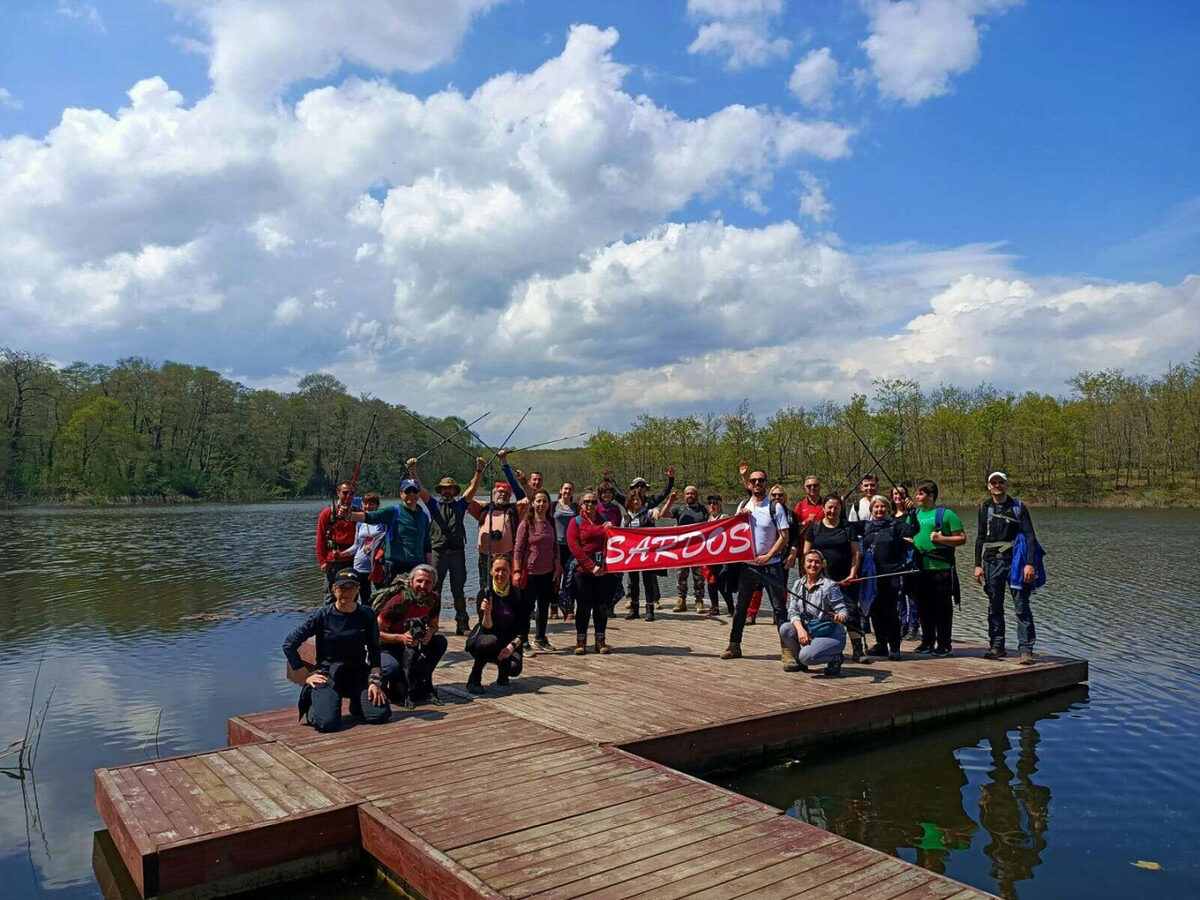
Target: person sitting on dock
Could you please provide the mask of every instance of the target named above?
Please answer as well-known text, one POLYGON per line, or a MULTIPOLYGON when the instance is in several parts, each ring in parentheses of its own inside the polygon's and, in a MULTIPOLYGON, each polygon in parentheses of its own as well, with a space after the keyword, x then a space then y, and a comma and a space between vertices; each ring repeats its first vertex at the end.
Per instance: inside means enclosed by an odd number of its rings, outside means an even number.
POLYGON ((379 637, 382 647, 382 669, 383 683, 389 695, 408 710, 426 698, 441 706, 441 700, 432 681, 433 672, 448 646, 447 638, 439 633, 440 598, 435 589, 436 572, 431 565, 421 564, 412 570, 408 581, 399 585, 378 609, 379 637))
POLYGON ((337 574, 332 587, 334 602, 325 604, 312 612, 303 623, 289 634, 283 644, 284 655, 292 669, 309 671, 299 702, 300 716, 321 733, 335 732, 340 728, 342 698, 350 698, 350 713, 369 724, 379 724, 388 721, 392 712, 382 688, 380 634, 374 611, 358 602, 359 583, 352 569, 343 569, 337 574), (316 665, 307 667, 299 655, 299 648, 309 637, 314 637, 316 645, 316 665))
POLYGON ((528 629, 530 610, 519 588, 512 584, 510 561, 502 556, 492 560, 490 585, 479 603, 479 620, 466 641, 466 648, 473 658, 473 665, 467 683, 467 691, 473 694, 482 694, 485 690, 482 684, 482 673, 487 663, 496 663, 499 672, 495 685, 506 686, 510 678, 518 676, 522 670, 524 643, 522 633, 528 629))
POLYGON ((809 549, 803 556, 803 575, 794 582, 787 609, 788 620, 779 627, 781 641, 789 658, 784 666, 785 672, 806 671, 809 665, 826 664, 824 675, 832 677, 840 674, 847 637, 844 625, 849 615, 846 602, 836 582, 823 574, 825 560, 821 551, 809 549))

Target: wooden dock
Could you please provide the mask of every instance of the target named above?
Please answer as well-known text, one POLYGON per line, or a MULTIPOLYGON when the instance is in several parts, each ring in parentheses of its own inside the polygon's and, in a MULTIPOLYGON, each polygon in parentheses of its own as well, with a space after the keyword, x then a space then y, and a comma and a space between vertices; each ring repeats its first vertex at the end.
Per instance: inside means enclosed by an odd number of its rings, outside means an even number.
POLYGON ((983 711, 1086 681, 1086 661, 1043 657, 1032 667, 982 659, 982 648, 965 649, 944 660, 906 654, 903 661, 845 666, 840 680, 782 672, 774 630, 764 623, 746 630, 741 661, 720 661, 729 619, 665 613, 655 622, 613 620, 608 630, 614 653, 573 657, 573 629, 553 624, 550 638, 559 650, 526 658, 525 675, 478 698, 464 692, 469 659, 454 636, 436 681, 446 705, 396 711, 386 726, 355 725, 328 736, 298 724, 295 707, 232 718, 227 729, 230 748, 96 772, 96 800, 112 841, 141 896, 211 897, 344 864, 365 849, 407 894, 429 898, 783 898, 973 898, 984 893, 784 815, 781 811, 702 781, 693 774, 752 762, 761 755, 836 736, 846 741, 923 721, 983 711))

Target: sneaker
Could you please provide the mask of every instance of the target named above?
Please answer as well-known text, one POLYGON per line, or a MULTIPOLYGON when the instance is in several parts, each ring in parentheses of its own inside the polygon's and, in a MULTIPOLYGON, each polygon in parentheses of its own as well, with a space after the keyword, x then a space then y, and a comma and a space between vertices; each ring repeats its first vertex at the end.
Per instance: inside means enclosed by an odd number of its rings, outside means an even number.
POLYGON ((725 650, 720 654, 720 658, 725 660, 741 658, 742 654, 740 644, 731 642, 725 650))
POLYGON ((888 657, 887 658, 891 661, 901 661, 902 657, 901 653, 897 651, 893 651, 888 653, 888 657))
POLYGON ((888 651, 887 648, 877 643, 867 650, 867 655, 874 657, 884 657, 888 655, 888 651))
POLYGON ((746 622, 745 621, 746 626, 752 626, 756 624, 756 615, 751 615, 753 616, 748 616, 746 622))
POLYGON ((443 706, 443 701, 435 687, 431 688, 427 699, 436 706, 443 706))
POLYGON ((1008 654, 1003 646, 994 646, 984 653, 984 658, 991 660, 1006 658, 1008 654))
POLYGON ((503 687, 509 685, 510 681, 508 672, 502 668, 494 683, 495 685, 503 687))
POLYGON ((843 654, 839 653, 830 663, 828 663, 825 669, 820 675, 830 678, 839 676, 840 674, 844 658, 843 654))
POLYGON ((715 606, 711 606, 707 611, 707 615, 710 617, 714 617, 719 615, 719 609, 715 606))
POLYGON ((924 654, 928 654, 932 652, 934 648, 930 645, 924 643, 920 643, 914 650, 915 653, 924 654))
POLYGON ((942 658, 951 656, 952 652, 949 648, 935 648, 932 652, 932 656, 942 658))
POLYGON ((1025 650, 1027 651, 1021 651, 1018 660, 1018 664, 1025 666, 1032 665, 1036 662, 1032 651, 1025 650))
POLYGON ((534 644, 539 651, 553 651, 553 647, 545 636, 535 638, 534 644))

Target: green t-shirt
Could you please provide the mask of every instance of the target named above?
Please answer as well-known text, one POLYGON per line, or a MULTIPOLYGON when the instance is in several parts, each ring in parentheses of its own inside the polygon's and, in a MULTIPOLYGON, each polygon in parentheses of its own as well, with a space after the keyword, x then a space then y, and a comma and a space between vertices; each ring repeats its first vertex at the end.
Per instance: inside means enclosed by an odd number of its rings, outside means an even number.
MULTIPOLYGON (((927 555, 935 549, 950 550, 943 545, 935 544, 930 538, 935 529, 937 513, 936 507, 930 509, 918 508, 915 512, 920 529, 913 539, 915 548, 921 552, 922 568, 928 570, 943 570, 951 568, 952 563, 927 555)), ((954 511, 947 508, 943 518, 942 534, 949 534, 963 530, 962 520, 954 511)))

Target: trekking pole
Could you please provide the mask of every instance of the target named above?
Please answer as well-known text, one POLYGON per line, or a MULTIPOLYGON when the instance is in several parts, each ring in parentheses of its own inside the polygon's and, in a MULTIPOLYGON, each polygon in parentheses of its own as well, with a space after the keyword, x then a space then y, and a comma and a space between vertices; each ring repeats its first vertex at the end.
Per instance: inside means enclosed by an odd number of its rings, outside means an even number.
POLYGON ((555 443, 588 435, 587 431, 580 433, 567 436, 516 449, 508 452, 513 453, 539 448, 555 443))
POLYGON ((362 462, 372 433, 377 416, 377 413, 372 415, 358 460, 356 464, 350 484, 351 501, 353 500, 354 492, 359 476, 362 462))
POLYGON ((476 455, 463 448, 438 430, 410 411, 402 406, 399 406, 400 411, 407 415, 432 432, 439 437, 444 439, 448 443, 465 454, 474 462, 476 455))
POLYGON ((851 423, 847 420, 847 425, 867 454, 875 463, 878 467, 881 473, 886 477, 893 487, 897 486, 895 481, 883 466, 881 461, 874 455, 870 447, 859 434, 851 423))
POLYGON ((915 574, 920 570, 914 569, 909 569, 890 573, 886 573, 869 576, 865 576, 848 579, 845 583, 850 584, 870 580, 894 577, 910 574, 915 574))
POLYGON ((472 422, 464 426, 449 436, 444 438, 436 445, 419 454, 415 459, 418 460, 449 442, 451 442, 451 439, 464 431, 466 431, 490 414, 489 410, 472 422))
MULTIPOLYGON (((533 406, 529 406, 513 428, 506 437, 499 447, 503 448, 531 411, 533 406)), ((499 450, 493 450, 493 454, 485 464, 485 470, 499 454, 499 450)), ((483 446, 493 449, 484 442, 483 446)))
MULTIPOLYGON (((901 445, 907 430, 905 428, 895 442, 881 455, 879 459, 885 459, 901 445)), ((880 468, 880 464, 877 459, 874 465, 859 477, 860 484, 862 478, 874 472, 876 468, 880 468)), ((840 495, 840 489, 850 475, 849 471, 839 486, 839 490, 833 492, 840 495)), ((852 488, 851 493, 854 493, 852 488)))

